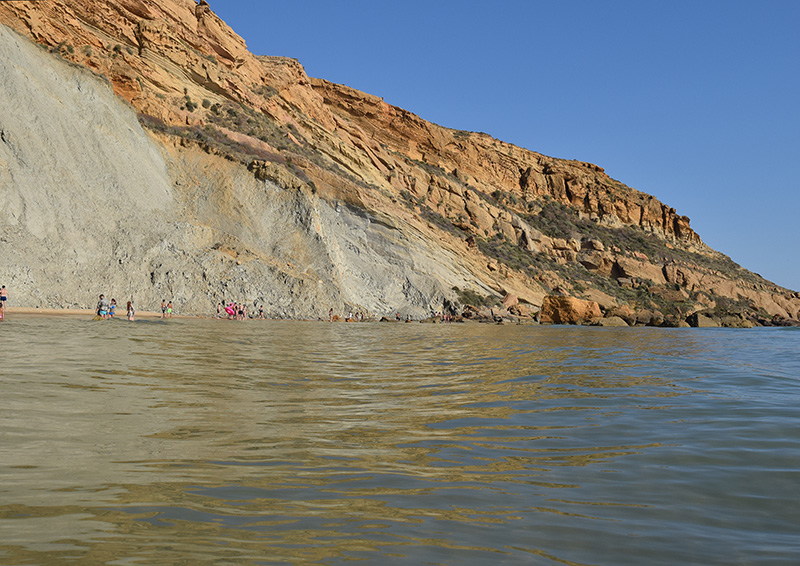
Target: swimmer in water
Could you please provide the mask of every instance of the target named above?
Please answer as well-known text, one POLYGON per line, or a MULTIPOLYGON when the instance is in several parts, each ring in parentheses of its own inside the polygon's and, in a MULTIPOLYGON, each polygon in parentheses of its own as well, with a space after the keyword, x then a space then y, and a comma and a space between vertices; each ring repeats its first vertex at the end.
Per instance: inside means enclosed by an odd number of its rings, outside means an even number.
POLYGON ((101 293, 96 309, 96 314, 103 319, 107 319, 109 314, 110 304, 108 300, 101 293))

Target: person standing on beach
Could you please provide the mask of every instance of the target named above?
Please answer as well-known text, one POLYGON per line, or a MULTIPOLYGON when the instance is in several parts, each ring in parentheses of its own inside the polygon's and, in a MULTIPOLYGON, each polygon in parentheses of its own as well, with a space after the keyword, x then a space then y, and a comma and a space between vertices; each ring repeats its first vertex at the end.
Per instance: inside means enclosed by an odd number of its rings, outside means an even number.
POLYGON ((127 304, 127 316, 129 321, 134 321, 135 311, 132 301, 128 301, 127 304))
POLYGON ((168 318, 172 318, 173 309, 173 305, 172 301, 169 301, 167 305, 167 314, 168 318))
POLYGON ((167 308, 166 302, 163 298, 162 300, 161 307, 161 319, 166 318, 166 314, 167 308))
POLYGON ((219 302, 217 303, 216 312, 216 317, 217 319, 221 318, 221 303, 219 302))
POLYGON ((0 289, 0 311, 2 311, 2 318, 5 318, 6 302, 7 304, 8 295, 5 284, 0 289))

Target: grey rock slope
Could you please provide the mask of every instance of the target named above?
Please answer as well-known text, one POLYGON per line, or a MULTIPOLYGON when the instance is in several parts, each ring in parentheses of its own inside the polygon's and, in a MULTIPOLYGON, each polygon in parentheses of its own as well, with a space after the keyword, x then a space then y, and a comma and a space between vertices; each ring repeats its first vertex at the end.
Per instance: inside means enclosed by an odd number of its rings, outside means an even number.
POLYGON ((101 291, 123 303, 132 298, 139 309, 155 309, 162 299, 173 300, 179 313, 210 313, 218 300, 234 300, 260 306, 272 317, 311 318, 325 316, 331 307, 339 314, 357 308, 377 316, 397 311, 419 316, 439 307, 451 286, 480 286, 465 264, 412 229, 337 203, 329 203, 306 190, 285 190, 268 181, 259 181, 242 166, 193 148, 176 146, 143 131, 132 108, 116 97, 108 83, 87 71, 57 59, 0 24, 0 241, 0 283, 8 285, 14 306, 91 307, 101 291))

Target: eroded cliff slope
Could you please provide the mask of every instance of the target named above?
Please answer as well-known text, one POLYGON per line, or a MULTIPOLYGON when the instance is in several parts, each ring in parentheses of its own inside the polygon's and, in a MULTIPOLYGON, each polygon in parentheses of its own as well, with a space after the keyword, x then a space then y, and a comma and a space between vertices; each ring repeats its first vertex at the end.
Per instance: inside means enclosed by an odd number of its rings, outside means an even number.
POLYGON ((59 60, 0 25, 0 97, 16 104, 0 106, 0 181, 4 201, 0 211, 0 239, 3 245, 0 279, 11 288, 14 305, 68 307, 90 306, 101 291, 124 301, 132 297, 140 308, 155 308, 163 298, 174 300, 182 312, 210 312, 219 299, 246 300, 260 304, 271 317, 318 317, 330 308, 387 312, 396 308, 420 317, 428 301, 443 301, 446 285, 470 286, 479 284, 458 259, 411 230, 399 230, 391 221, 344 204, 325 201, 304 186, 289 191, 266 179, 259 179, 241 164, 207 152, 194 144, 184 145, 172 137, 147 134, 139 124, 135 111, 115 95, 106 80, 59 60))
POLYGON ((274 316, 319 316, 332 306, 339 312, 362 308, 375 315, 398 311, 416 316, 460 303, 505 300, 515 315, 535 314, 549 294, 571 295, 596 302, 604 315, 621 315, 630 323, 679 321, 700 310, 761 322, 797 319, 800 302, 797 294, 769 283, 704 245, 686 218, 653 197, 623 185, 592 164, 555 159, 496 140, 487 135, 446 129, 349 87, 309 78, 296 60, 251 55, 244 42, 201 0, 55 0, 0 4, 0 20, 50 50, 33 48, 12 32, 3 31, 3 95, 17 110, 0 109, 0 179, 11 204, 2 210, 2 237, 13 258, 0 267, 0 278, 14 283, 21 301, 52 306, 85 304, 99 291, 133 294, 147 304, 171 297, 183 311, 207 312, 217 300, 231 298, 257 303, 274 316))

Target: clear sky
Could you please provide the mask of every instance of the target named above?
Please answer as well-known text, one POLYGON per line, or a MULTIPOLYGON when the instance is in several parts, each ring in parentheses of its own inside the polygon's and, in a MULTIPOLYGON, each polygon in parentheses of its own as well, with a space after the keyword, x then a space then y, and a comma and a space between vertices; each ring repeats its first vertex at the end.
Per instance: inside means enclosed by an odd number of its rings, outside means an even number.
POLYGON ((668 2, 633 0, 498 0, 494 2, 466 0, 406 0, 399 2, 356 0, 210 0, 211 8, 242 36, 254 54, 297 57, 309 74, 367 92, 443 126, 487 133, 500 139, 550 156, 596 163, 615 179, 652 195, 686 215, 705 242, 747 268, 783 286, 800 291, 800 164, 800 3, 796 0, 675 0, 668 2))

